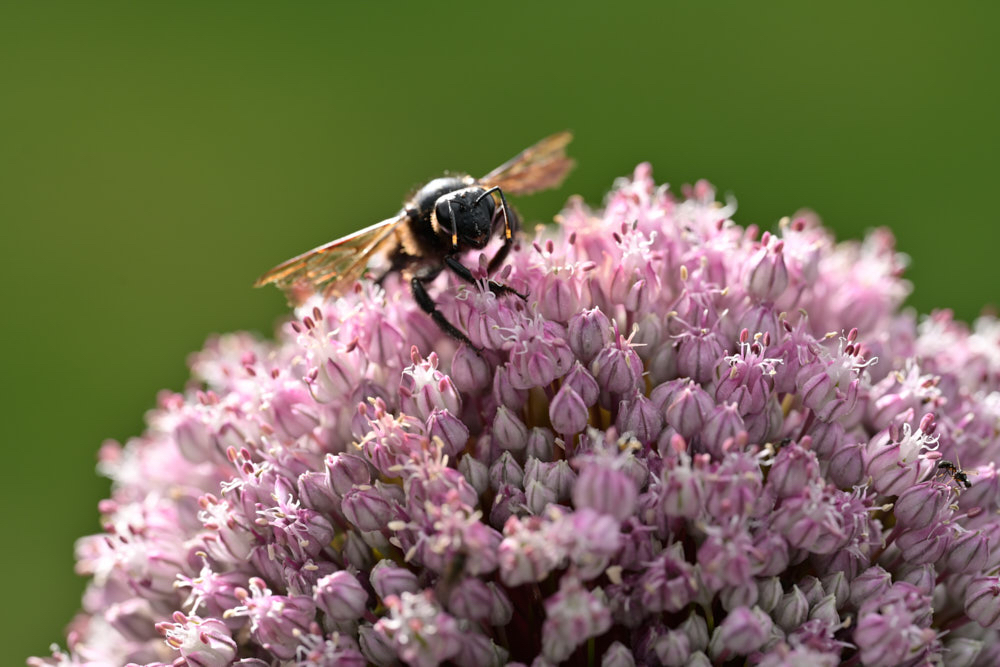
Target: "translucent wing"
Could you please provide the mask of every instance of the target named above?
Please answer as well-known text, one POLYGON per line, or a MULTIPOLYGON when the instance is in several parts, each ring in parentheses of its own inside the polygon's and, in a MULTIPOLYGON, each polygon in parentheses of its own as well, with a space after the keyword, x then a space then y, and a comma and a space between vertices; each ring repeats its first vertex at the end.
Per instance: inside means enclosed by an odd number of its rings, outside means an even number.
POLYGON ((300 303, 312 292, 320 292, 327 296, 338 296, 351 286, 364 270, 370 258, 380 251, 387 248, 395 237, 398 227, 409 218, 401 214, 318 247, 284 262, 268 271, 256 281, 255 287, 273 283, 285 292, 291 302, 300 303))
POLYGON ((506 193, 517 195, 527 194, 559 186, 575 163, 565 155, 565 148, 572 138, 572 134, 566 130, 548 137, 523 151, 479 180, 485 187, 500 186, 506 193))

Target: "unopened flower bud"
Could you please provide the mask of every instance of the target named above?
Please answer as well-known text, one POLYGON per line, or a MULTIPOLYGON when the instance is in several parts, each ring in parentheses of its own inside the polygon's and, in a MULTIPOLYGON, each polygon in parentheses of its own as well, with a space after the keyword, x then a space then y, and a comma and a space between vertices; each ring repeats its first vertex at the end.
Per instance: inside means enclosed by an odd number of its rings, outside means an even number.
POLYGON ((619 405, 616 427, 620 434, 631 434, 635 439, 644 444, 653 441, 659 434, 662 428, 663 421, 659 412, 644 394, 637 392, 631 398, 621 401, 619 405))
POLYGON ((990 553, 989 545, 985 536, 978 531, 966 531, 959 532, 952 541, 946 553, 945 559, 946 567, 950 572, 961 573, 974 573, 982 571, 988 560, 990 553))
POLYGON ((580 472, 572 493, 574 507, 579 509, 590 508, 600 513, 611 515, 622 521, 634 512, 639 491, 632 480, 623 472, 599 463, 592 463, 584 466, 580 472))
POLYGON ((808 618, 811 620, 819 620, 831 627, 836 627, 840 622, 840 618, 837 611, 837 605, 836 596, 832 594, 826 596, 810 608, 808 618))
POLYGON ((673 399, 666 407, 665 415, 667 423, 686 439, 690 440, 700 433, 703 425, 714 408, 714 403, 709 395, 701 387, 694 383, 688 383, 685 387, 674 394, 673 399))
POLYGON ((356 577, 345 570, 341 570, 319 579, 314 588, 313 594, 317 607, 333 620, 342 621, 351 621, 361 618, 366 608, 368 598, 368 594, 358 581, 356 577))
POLYGON ((709 649, 710 654, 718 660, 724 660, 728 657, 748 655, 762 646, 770 635, 772 624, 771 618, 757 607, 752 609, 744 607, 732 610, 717 628, 711 639, 709 649))
POLYGON ((458 469, 476 492, 480 496, 487 492, 490 486, 489 468, 482 462, 470 454, 467 454, 459 460, 458 469))
POLYGON ((757 605, 764 611, 769 614, 774 610, 781 599, 783 592, 781 586, 780 580, 776 575, 761 579, 757 579, 758 595, 757 605))
POLYGON ((597 403, 599 398, 600 388, 596 380, 578 360, 573 366, 569 373, 563 379, 563 386, 567 386, 577 393, 587 407, 590 407, 597 403))
POLYGON ((374 487, 360 486, 349 491, 344 497, 342 505, 343 511, 348 520, 362 531, 376 531, 384 529, 389 521, 395 516, 395 509, 392 502, 387 499, 384 494, 374 487))
POLYGON ((783 243, 779 241, 770 247, 762 246, 747 262, 746 288, 749 295, 757 299, 770 302, 777 300, 788 286, 789 279, 782 252, 783 243))
POLYGON ((981 576, 974 579, 966 590, 965 605, 966 614, 984 628, 996 629, 1000 628, 1000 579, 996 576, 981 576))
POLYGON ((863 572, 850 583, 850 603, 857 608, 867 600, 877 598, 887 591, 892 582, 891 574, 877 564, 863 572))
POLYGON ((924 528, 937 519, 947 506, 950 501, 952 493, 951 488, 946 484, 934 481, 928 481, 906 489, 896 500, 893 511, 898 522, 910 530, 918 530, 924 528))
POLYGON ((377 596, 383 600, 392 595, 398 596, 405 592, 415 593, 419 590, 419 586, 416 575, 409 568, 398 567, 393 561, 382 559, 372 568, 369 580, 377 596))
POLYGON ((503 449, 517 451, 524 449, 527 444, 528 430, 524 423, 510 410, 506 407, 501 405, 497 410, 493 423, 494 442, 503 449))
POLYGON ((863 446, 859 443, 848 443, 839 447, 830 458, 829 474, 833 482, 840 488, 850 488, 859 482, 864 474, 865 468, 863 453, 863 446))
POLYGON ((768 477, 767 483, 775 492, 779 498, 796 495, 804 489, 808 482, 819 475, 819 463, 815 454, 794 443, 781 449, 776 456, 768 477))
POLYGON ((781 598, 773 612, 774 621, 786 632, 790 632, 806 621, 809 610, 809 604, 806 597, 798 587, 793 585, 792 590, 781 598))
POLYGON ((357 485, 367 485, 371 483, 371 474, 368 464, 360 457, 342 454, 328 454, 325 459, 326 474, 328 483, 331 489, 341 497, 345 495, 357 485))
POLYGON ((681 623, 680 628, 687 634, 692 651, 703 651, 707 650, 710 638, 706 621, 703 617, 696 613, 692 613, 681 623))
POLYGON ((951 667, 970 667, 975 664, 983 648, 984 644, 983 640, 966 637, 953 636, 947 639, 944 646, 945 653, 948 657, 947 664, 951 667))
POLYGON ((602 657, 601 662, 601 667, 635 667, 635 660, 632 651, 625 646, 620 641, 615 641, 607 648, 602 657))
POLYGON ((567 383, 560 388, 549 404, 549 416, 553 427, 556 431, 564 436, 569 436, 583 431, 589 421, 589 411, 586 404, 576 391, 567 383))
POLYGON ((435 409, 426 420, 427 433, 430 438, 440 438, 443 446, 443 452, 449 456, 454 457, 464 450, 469 440, 469 431, 467 426, 451 412, 445 410, 435 409))
POLYGON ((570 346, 576 356, 584 363, 589 363, 605 345, 611 341, 612 332, 610 322, 604 313, 598 309, 594 308, 580 313, 571 318, 568 325, 568 336, 570 346))
POLYGON ((686 664, 691 653, 689 639, 682 630, 669 630, 656 639, 653 647, 658 661, 667 667, 682 667, 686 664))
POLYGON ((555 436, 551 429, 543 427, 533 427, 529 432, 525 455, 543 461, 552 461, 556 458, 555 451, 555 436))
POLYGON ((489 478, 491 487, 498 490, 505 485, 523 489, 524 477, 524 471, 514 458, 509 451, 504 451, 497 459, 489 470, 489 478))
POLYGON ((462 391, 472 393, 489 386, 492 380, 493 372, 488 362, 480 355, 463 343, 454 354, 452 361, 451 376, 457 388, 462 391))
POLYGON ((491 614, 492 594, 486 583, 476 577, 466 577, 452 588, 448 596, 447 605, 448 611, 458 618, 474 620, 485 619, 491 614))

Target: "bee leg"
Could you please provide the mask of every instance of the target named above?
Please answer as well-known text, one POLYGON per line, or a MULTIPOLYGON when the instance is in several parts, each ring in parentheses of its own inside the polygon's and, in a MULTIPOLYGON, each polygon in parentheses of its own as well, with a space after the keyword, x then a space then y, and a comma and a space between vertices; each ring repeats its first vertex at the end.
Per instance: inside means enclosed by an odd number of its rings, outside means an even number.
POLYGON ((424 283, 434 279, 436 272, 434 276, 415 277, 411 279, 410 284, 412 293, 417 303, 434 321, 446 334, 464 343, 478 352, 483 351, 478 346, 474 345, 468 337, 447 320, 441 312, 437 309, 437 305, 426 289, 424 283))
MULTIPOLYGON (((445 256, 444 261, 450 270, 463 280, 471 284, 475 284, 476 280, 471 271, 453 256, 445 256)), ((526 296, 507 286, 489 279, 488 284, 490 291, 499 296, 506 294, 516 295, 522 299, 526 299, 526 296)))

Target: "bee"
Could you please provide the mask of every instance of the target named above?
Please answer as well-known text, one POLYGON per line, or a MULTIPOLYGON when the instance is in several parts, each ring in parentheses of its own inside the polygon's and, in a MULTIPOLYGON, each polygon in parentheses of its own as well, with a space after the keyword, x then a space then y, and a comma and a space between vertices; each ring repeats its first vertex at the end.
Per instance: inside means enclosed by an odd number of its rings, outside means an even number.
POLYGON ((965 472, 956 464, 946 460, 942 460, 938 465, 938 469, 943 471, 947 474, 959 484, 963 485, 966 489, 971 488, 972 484, 968 478, 968 473, 965 472))
MULTIPOLYGON (((466 250, 484 248, 502 230, 503 243, 488 262, 487 272, 490 276, 502 265, 513 245, 521 222, 506 200, 506 194, 523 195, 559 186, 575 163, 565 155, 565 148, 573 136, 566 131, 544 138, 479 179, 463 174, 447 175, 427 182, 410 197, 396 215, 288 260, 268 271, 257 280, 255 287, 273 283, 285 292, 290 302, 299 304, 315 292, 331 298, 344 294, 363 273, 373 257, 384 256, 389 267, 375 281, 380 284, 390 275, 398 272, 408 281, 415 301, 445 333, 475 349, 470 339, 443 316, 426 286, 446 269, 467 283, 476 283, 476 276, 459 259, 466 250)), ((494 294, 525 297, 505 285, 489 279, 488 287, 494 294)))

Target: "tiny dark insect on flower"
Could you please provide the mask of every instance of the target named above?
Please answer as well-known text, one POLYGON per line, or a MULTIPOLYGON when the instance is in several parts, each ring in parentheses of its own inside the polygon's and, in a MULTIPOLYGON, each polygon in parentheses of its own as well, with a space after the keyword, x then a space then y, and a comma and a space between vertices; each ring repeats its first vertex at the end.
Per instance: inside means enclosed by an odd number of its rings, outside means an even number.
POLYGON ((947 474, 959 484, 963 485, 966 488, 971 488, 972 484, 968 478, 968 474, 965 472, 958 466, 950 461, 943 460, 937 465, 938 469, 943 471, 947 474))
MULTIPOLYGON (((316 291, 330 298, 343 294, 361 275, 373 257, 380 255, 387 257, 388 267, 375 281, 380 283, 393 273, 401 273, 409 282, 414 299, 445 333, 475 348, 469 338, 446 319, 427 290, 427 285, 446 269, 468 283, 476 283, 476 276, 458 258, 469 249, 483 249, 502 227, 503 244, 488 263, 487 271, 491 276, 503 263, 513 245, 520 223, 518 216, 506 201, 505 192, 517 196, 559 186, 574 164, 564 153, 573 135, 565 131, 543 139, 481 178, 460 174, 434 179, 419 189, 395 216, 313 249, 276 266, 258 279, 255 287, 273 283, 285 292, 291 302, 300 303, 316 291)), ((487 285, 495 295, 525 296, 491 279, 487 285)))

